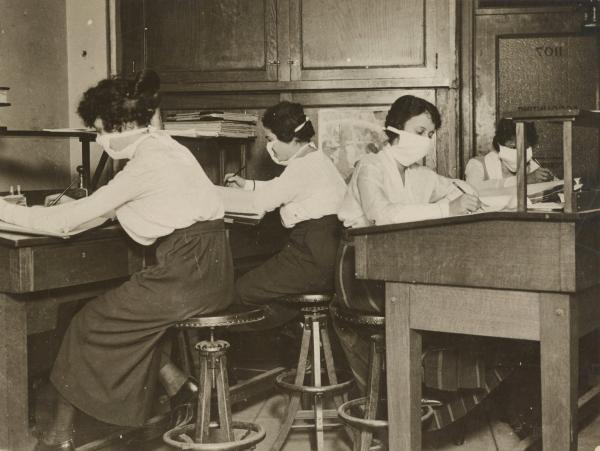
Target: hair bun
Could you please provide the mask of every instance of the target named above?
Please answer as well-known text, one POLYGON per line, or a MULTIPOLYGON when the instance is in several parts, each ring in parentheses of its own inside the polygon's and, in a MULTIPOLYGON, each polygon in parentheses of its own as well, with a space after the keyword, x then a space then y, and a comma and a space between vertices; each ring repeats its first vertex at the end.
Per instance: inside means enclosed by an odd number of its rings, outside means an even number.
POLYGON ((134 97, 143 97, 141 96, 151 97, 155 96, 159 92, 160 86, 160 79, 157 73, 153 70, 149 69, 146 69, 137 73, 133 84, 134 84, 132 95, 134 97))

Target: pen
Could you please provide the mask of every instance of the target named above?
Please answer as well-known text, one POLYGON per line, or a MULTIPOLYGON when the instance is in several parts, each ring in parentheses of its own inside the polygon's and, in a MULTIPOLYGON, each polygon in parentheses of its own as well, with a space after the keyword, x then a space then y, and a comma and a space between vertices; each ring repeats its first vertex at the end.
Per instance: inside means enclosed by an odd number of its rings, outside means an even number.
POLYGON ((69 186, 63 191, 54 199, 47 205, 49 206, 55 206, 66 193, 70 188, 72 188, 77 181, 77 179, 74 179, 69 186))
POLYGON ((247 166, 242 166, 240 169, 231 175, 225 180, 224 179, 224 183, 227 183, 227 180, 236 176, 240 175, 240 174, 246 167, 247 166))
MULTIPOLYGON (((452 183, 457 189, 463 193, 463 194, 468 195, 468 193, 455 181, 452 182, 452 183)), ((489 207, 489 205, 485 203, 478 197, 477 198, 477 199, 480 205, 480 209, 483 205, 483 207, 489 207)))
POLYGON ((464 194, 468 194, 467 193, 456 181, 453 181, 452 184, 460 191, 464 194))

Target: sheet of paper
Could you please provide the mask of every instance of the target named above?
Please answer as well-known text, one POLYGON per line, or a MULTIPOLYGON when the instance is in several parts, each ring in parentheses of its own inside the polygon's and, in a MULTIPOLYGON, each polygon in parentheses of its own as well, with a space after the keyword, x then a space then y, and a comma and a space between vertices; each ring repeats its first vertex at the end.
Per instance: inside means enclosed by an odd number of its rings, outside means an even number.
POLYGON ((68 238, 71 236, 76 235, 85 231, 99 226, 103 224, 107 221, 107 218, 97 218, 82 224, 75 229, 67 233, 60 233, 52 231, 47 231, 25 227, 0 221, 0 231, 7 232, 12 232, 22 234, 68 238))

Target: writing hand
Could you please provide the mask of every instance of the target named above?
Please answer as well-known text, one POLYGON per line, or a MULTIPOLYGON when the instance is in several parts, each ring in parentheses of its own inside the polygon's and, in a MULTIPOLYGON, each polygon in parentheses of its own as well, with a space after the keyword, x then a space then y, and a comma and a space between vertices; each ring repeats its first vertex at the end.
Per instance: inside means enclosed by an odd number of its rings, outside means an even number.
POLYGON ((548 169, 541 167, 532 172, 527 175, 527 183, 536 183, 549 181, 554 179, 553 173, 548 169))
POLYGON ((246 183, 246 179, 238 175, 231 173, 229 173, 225 175, 224 180, 224 185, 229 187, 236 188, 244 188, 244 187, 246 183))
POLYGON ((449 203, 449 209, 450 215, 459 215, 475 211, 479 209, 481 205, 481 202, 478 197, 470 194, 463 194, 463 195, 455 199, 449 203))

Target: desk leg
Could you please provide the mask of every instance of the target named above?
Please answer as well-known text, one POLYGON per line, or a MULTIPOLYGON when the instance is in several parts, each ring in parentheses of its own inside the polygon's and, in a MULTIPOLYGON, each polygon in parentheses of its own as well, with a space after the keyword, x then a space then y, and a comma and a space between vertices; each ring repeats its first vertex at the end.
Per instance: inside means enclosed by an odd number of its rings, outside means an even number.
POLYGON ((541 367, 542 397, 542 435, 544 451, 577 451, 577 412, 578 390, 578 341, 576 300, 568 295, 549 293, 540 293, 540 345, 541 367))
POLYGON ((410 284, 386 283, 386 319, 385 323, 386 339, 386 363, 389 434, 389 451, 396 451, 408 450, 417 451, 421 449, 421 421, 420 417, 421 383, 421 335, 410 328, 410 284))
POLYGON ((31 449, 34 440, 29 436, 28 416, 28 386, 27 363, 27 328, 26 305, 24 301, 17 301, 6 295, 0 295, 0 325, 1 329, 0 364, 0 449, 17 451, 31 449))

